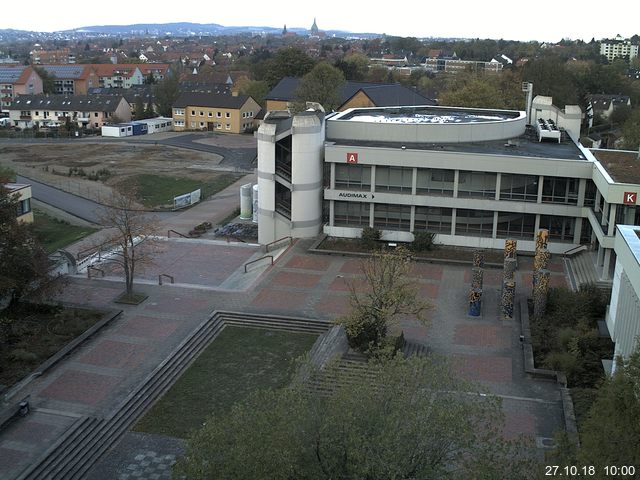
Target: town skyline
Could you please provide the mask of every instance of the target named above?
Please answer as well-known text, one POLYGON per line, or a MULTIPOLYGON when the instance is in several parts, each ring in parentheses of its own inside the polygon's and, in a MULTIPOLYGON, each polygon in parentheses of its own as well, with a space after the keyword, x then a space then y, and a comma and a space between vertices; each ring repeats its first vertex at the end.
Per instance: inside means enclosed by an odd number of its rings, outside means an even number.
POLYGON ((423 4, 414 1, 406 2, 401 9, 373 10, 369 4, 358 1, 347 4, 331 0, 312 8, 303 8, 289 0, 279 3, 276 10, 261 2, 249 1, 241 11, 230 9, 212 11, 209 5, 201 0, 192 0, 185 9, 178 13, 164 9, 149 9, 140 5, 129 5, 126 10, 81 10, 69 12, 64 16, 52 15, 43 0, 37 0, 29 16, 21 16, 17 10, 4 18, 13 18, 10 24, 0 23, 0 29, 11 29, 41 32, 52 32, 79 29, 92 26, 172 23, 187 22, 206 24, 212 23, 230 27, 281 28, 286 24, 289 29, 309 29, 315 18, 321 31, 341 31, 357 33, 372 33, 421 38, 484 38, 526 41, 556 42, 564 38, 587 41, 614 37, 618 34, 628 38, 638 33, 632 15, 621 15, 614 24, 594 21, 592 11, 583 2, 578 10, 576 2, 564 2, 554 5, 553 16, 545 11, 532 9, 525 14, 503 0, 487 0, 479 12, 475 3, 465 0, 457 5, 457 12, 474 12, 462 15, 451 11, 449 5, 429 5, 427 10, 423 4))

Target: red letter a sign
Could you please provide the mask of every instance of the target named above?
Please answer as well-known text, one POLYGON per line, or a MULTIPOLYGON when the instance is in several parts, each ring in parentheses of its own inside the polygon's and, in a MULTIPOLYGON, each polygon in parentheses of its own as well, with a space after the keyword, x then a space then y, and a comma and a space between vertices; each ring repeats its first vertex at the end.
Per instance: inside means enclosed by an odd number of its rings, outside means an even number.
POLYGON ((352 164, 357 164, 358 162, 358 153, 347 153, 347 163, 352 164))

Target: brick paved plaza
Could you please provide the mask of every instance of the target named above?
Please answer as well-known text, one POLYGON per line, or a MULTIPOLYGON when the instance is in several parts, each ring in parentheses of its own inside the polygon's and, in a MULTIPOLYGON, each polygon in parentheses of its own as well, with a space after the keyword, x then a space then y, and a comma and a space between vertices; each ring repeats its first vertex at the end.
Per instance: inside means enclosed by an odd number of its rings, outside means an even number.
MULTIPOLYGON (((280 256, 274 265, 255 277, 256 281, 235 292, 223 287, 225 282, 240 271, 247 260, 261 254, 256 247, 185 242, 169 242, 159 254, 156 265, 142 274, 149 281, 160 272, 175 274, 178 282, 188 286, 154 285, 149 282, 137 284, 136 289, 150 296, 138 306, 118 306, 112 302, 122 291, 124 283, 112 280, 73 278, 59 297, 60 301, 112 309, 123 309, 122 315, 49 372, 29 384, 24 393, 30 393, 35 411, 28 417, 17 421, 0 433, 0 478, 12 478, 37 457, 80 415, 104 417, 190 333, 215 310, 276 314, 330 320, 349 310, 348 283, 361 281, 360 259, 340 256, 315 255, 307 252, 311 241, 298 241, 280 256)), ((510 439, 522 434, 534 437, 539 445, 563 427, 562 407, 559 390, 554 383, 530 379, 524 374, 519 325, 500 319, 498 307, 500 270, 486 271, 482 316, 475 319, 466 315, 471 266, 455 266, 421 263, 414 266, 410 274, 422 296, 434 305, 428 313, 430 325, 424 326, 409 318, 401 321, 406 338, 427 346, 429 350, 447 356, 462 377, 481 383, 488 391, 502 398, 506 421, 504 435, 510 439)), ((174 439, 139 438, 126 434, 127 449, 117 445, 89 474, 89 479, 141 478, 143 468, 152 468, 155 478, 166 478, 168 466, 181 451, 181 442, 174 439)), ((531 261, 523 258, 517 275, 519 294, 530 291, 531 261)), ((552 286, 566 284, 562 265, 554 259, 551 269, 552 286)))

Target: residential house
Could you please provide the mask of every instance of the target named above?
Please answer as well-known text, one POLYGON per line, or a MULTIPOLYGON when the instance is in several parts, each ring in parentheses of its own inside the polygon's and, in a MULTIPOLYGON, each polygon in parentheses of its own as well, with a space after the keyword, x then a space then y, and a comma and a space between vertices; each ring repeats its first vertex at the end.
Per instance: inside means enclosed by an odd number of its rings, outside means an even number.
POLYGON ((155 111, 155 105, 153 87, 154 86, 146 84, 144 85, 135 85, 129 88, 105 88, 101 87, 93 88, 88 91, 88 95, 100 95, 123 96, 130 106, 132 117, 135 117, 135 109, 138 97, 142 97, 143 108, 146 110, 150 101, 154 106, 155 111))
POLYGON ((115 120, 127 122, 131 121, 131 109, 124 97, 108 95, 24 95, 16 98, 9 108, 9 116, 15 127, 26 128, 49 126, 55 126, 69 122, 80 128, 87 128, 96 129, 107 123, 111 123, 115 120))
POLYGON ((34 218, 31 206, 31 201, 32 195, 31 186, 27 184, 8 183, 2 186, 8 191, 11 196, 16 195, 18 200, 17 209, 17 220, 20 222, 29 223, 33 223, 34 218))
POLYGON ((94 64, 93 66, 98 76, 99 82, 98 86, 106 88, 129 88, 134 85, 142 85, 145 78, 140 68, 140 65, 134 64, 94 64))
POLYGON ((60 65, 44 64, 39 66, 53 78, 54 86, 54 93, 58 94, 73 95, 86 95, 89 88, 99 87, 99 79, 93 65, 88 64, 82 65, 60 65))
MULTIPOLYGON (((336 111, 343 111, 349 108, 405 106, 418 105, 436 105, 435 101, 422 95, 414 89, 398 84, 392 84, 361 82, 347 81, 342 87, 340 91, 341 104, 336 111)), ((296 91, 302 79, 290 77, 284 77, 269 93, 265 98, 267 111, 280 110, 287 110, 296 100, 296 91)))
POLYGON ((592 94, 587 96, 587 113, 589 120, 589 127, 593 126, 593 120, 595 116, 599 116, 604 119, 608 119, 614 110, 622 106, 626 106, 631 107, 631 100, 629 96, 623 95, 592 94))
POLYGON ((167 74, 169 70, 169 65, 160 63, 149 63, 145 64, 137 65, 145 79, 149 78, 150 74, 156 83, 164 79, 167 74))
POLYGON ((36 94, 41 94, 43 91, 43 86, 42 79, 32 67, 19 65, 0 65, 0 111, 6 111, 15 97, 19 95, 36 94))
POLYGON ((68 48, 64 48, 52 50, 44 50, 40 48, 37 48, 30 52, 31 62, 33 64, 76 64, 76 55, 68 48))
POLYGON ((234 95, 199 93, 187 93, 181 94, 174 104, 172 116, 175 131, 194 130, 203 130, 230 133, 242 133, 253 130, 255 117, 261 109, 259 105, 252 97, 245 95, 234 95))

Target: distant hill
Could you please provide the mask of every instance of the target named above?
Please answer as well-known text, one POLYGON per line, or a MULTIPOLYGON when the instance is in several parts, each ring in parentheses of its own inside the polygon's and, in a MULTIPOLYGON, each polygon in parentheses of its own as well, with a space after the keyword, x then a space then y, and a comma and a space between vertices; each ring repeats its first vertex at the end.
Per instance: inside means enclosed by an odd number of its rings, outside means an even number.
MULTIPOLYGON (((163 36, 167 35, 179 37, 204 35, 211 36, 246 34, 281 34, 282 28, 259 26, 235 26, 229 27, 214 23, 204 24, 185 22, 159 24, 158 23, 122 25, 102 25, 86 26, 58 32, 41 32, 6 29, 0 29, 0 39, 6 39, 20 37, 28 37, 33 38, 39 35, 46 36, 81 36, 85 37, 94 35, 119 36, 163 36)), ((344 31, 332 30, 323 32, 328 36, 348 37, 356 36, 364 38, 373 38, 381 35, 373 33, 353 33, 344 31)), ((307 35, 311 32, 305 28, 286 27, 288 31, 303 35, 307 35)))

